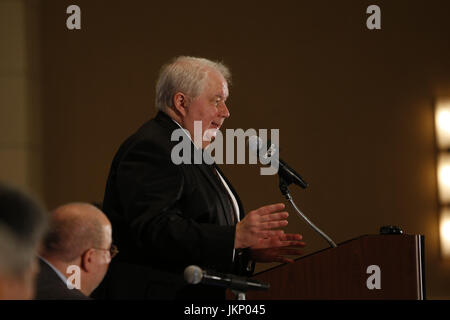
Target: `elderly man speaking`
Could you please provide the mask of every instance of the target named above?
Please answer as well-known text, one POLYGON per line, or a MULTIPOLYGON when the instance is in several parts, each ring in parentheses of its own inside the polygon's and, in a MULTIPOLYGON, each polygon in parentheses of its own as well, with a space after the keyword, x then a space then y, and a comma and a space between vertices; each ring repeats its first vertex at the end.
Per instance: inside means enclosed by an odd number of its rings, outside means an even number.
POLYGON ((201 58, 187 57, 178 57, 162 68, 156 87, 156 106, 159 112, 156 117, 145 124, 122 144, 112 163, 106 187, 103 209, 113 225, 114 239, 120 253, 112 264, 97 296, 112 299, 125 299, 129 298, 148 299, 224 299, 225 291, 220 288, 186 284, 181 281, 181 273, 188 265, 197 265, 201 268, 247 276, 254 272, 252 262, 291 262, 285 255, 298 255, 304 245, 299 234, 285 234, 280 228, 286 226, 288 214, 282 203, 263 206, 245 214, 239 198, 228 180, 216 165, 184 163, 177 165, 171 160, 171 151, 178 142, 170 140, 173 131, 182 128, 190 137, 194 137, 194 123, 201 120, 203 136, 210 137, 200 145, 193 145, 193 149, 201 150, 205 148, 230 114, 226 104, 230 71, 222 64, 201 58))

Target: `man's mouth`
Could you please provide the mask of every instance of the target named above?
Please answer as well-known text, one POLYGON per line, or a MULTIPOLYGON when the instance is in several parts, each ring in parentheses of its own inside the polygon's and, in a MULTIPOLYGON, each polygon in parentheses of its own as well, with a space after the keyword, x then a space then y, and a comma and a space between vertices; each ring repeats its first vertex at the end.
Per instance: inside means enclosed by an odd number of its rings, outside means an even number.
POLYGON ((219 129, 221 125, 215 122, 212 122, 211 124, 211 128, 215 129, 219 129))

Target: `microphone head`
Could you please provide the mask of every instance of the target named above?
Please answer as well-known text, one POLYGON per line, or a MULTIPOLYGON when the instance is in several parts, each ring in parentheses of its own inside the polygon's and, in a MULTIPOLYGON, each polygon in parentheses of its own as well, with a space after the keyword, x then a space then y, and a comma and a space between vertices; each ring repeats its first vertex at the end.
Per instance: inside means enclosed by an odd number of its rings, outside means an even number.
POLYGON ((192 284, 196 284, 200 283, 203 277, 203 272, 201 268, 197 266, 193 265, 192 265, 185 268, 184 273, 184 278, 187 283, 192 284))
POLYGON ((248 140, 249 150, 252 152, 258 152, 262 147, 263 143, 261 138, 255 135, 251 136, 250 136, 248 140))
POLYGON ((269 140, 265 142, 259 137, 255 135, 254 136, 250 136, 248 140, 249 151, 253 153, 260 153, 262 154, 264 158, 271 157, 278 152, 278 148, 277 145, 273 144, 269 140))

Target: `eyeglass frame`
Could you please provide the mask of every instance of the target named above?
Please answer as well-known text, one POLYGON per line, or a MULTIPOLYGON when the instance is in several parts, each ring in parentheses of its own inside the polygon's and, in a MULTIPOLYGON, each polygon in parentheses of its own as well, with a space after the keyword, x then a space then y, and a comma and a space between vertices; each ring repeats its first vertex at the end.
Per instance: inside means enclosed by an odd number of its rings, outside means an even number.
POLYGON ((110 248, 109 249, 99 248, 95 248, 95 247, 92 249, 107 251, 109 251, 111 259, 113 259, 119 252, 119 251, 116 245, 115 244, 111 244, 110 248))

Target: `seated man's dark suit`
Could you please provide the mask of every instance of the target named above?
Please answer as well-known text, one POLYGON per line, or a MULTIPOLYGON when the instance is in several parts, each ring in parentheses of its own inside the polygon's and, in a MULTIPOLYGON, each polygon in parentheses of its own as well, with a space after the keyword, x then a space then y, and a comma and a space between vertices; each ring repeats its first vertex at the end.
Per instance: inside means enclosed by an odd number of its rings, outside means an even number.
POLYGON ((90 298, 86 296, 80 291, 76 289, 69 289, 63 281, 51 267, 45 262, 41 259, 39 259, 39 264, 40 270, 36 280, 36 285, 35 300, 90 300, 90 298))
MULTIPOLYGON (((223 175, 215 165, 199 164, 173 164, 171 157, 172 148, 180 142, 171 140, 172 131, 180 128, 167 114, 159 112, 155 118, 149 121, 123 143, 115 156, 110 171, 106 187, 103 210, 112 223, 114 240, 120 252, 112 262, 108 272, 100 288, 96 291, 95 296, 108 299, 146 298, 151 299, 193 298, 224 299, 224 290, 220 288, 208 287, 201 285, 186 285, 181 274, 188 265, 195 265, 220 272, 232 273, 243 275, 250 274, 247 269, 248 255, 247 250, 237 250, 233 259, 235 232, 233 217, 233 206, 228 193, 214 170, 215 167, 223 175)), ((238 203, 242 220, 244 211, 237 195, 230 183, 226 180, 238 203)), ((191 142, 191 150, 195 150, 191 142)))

